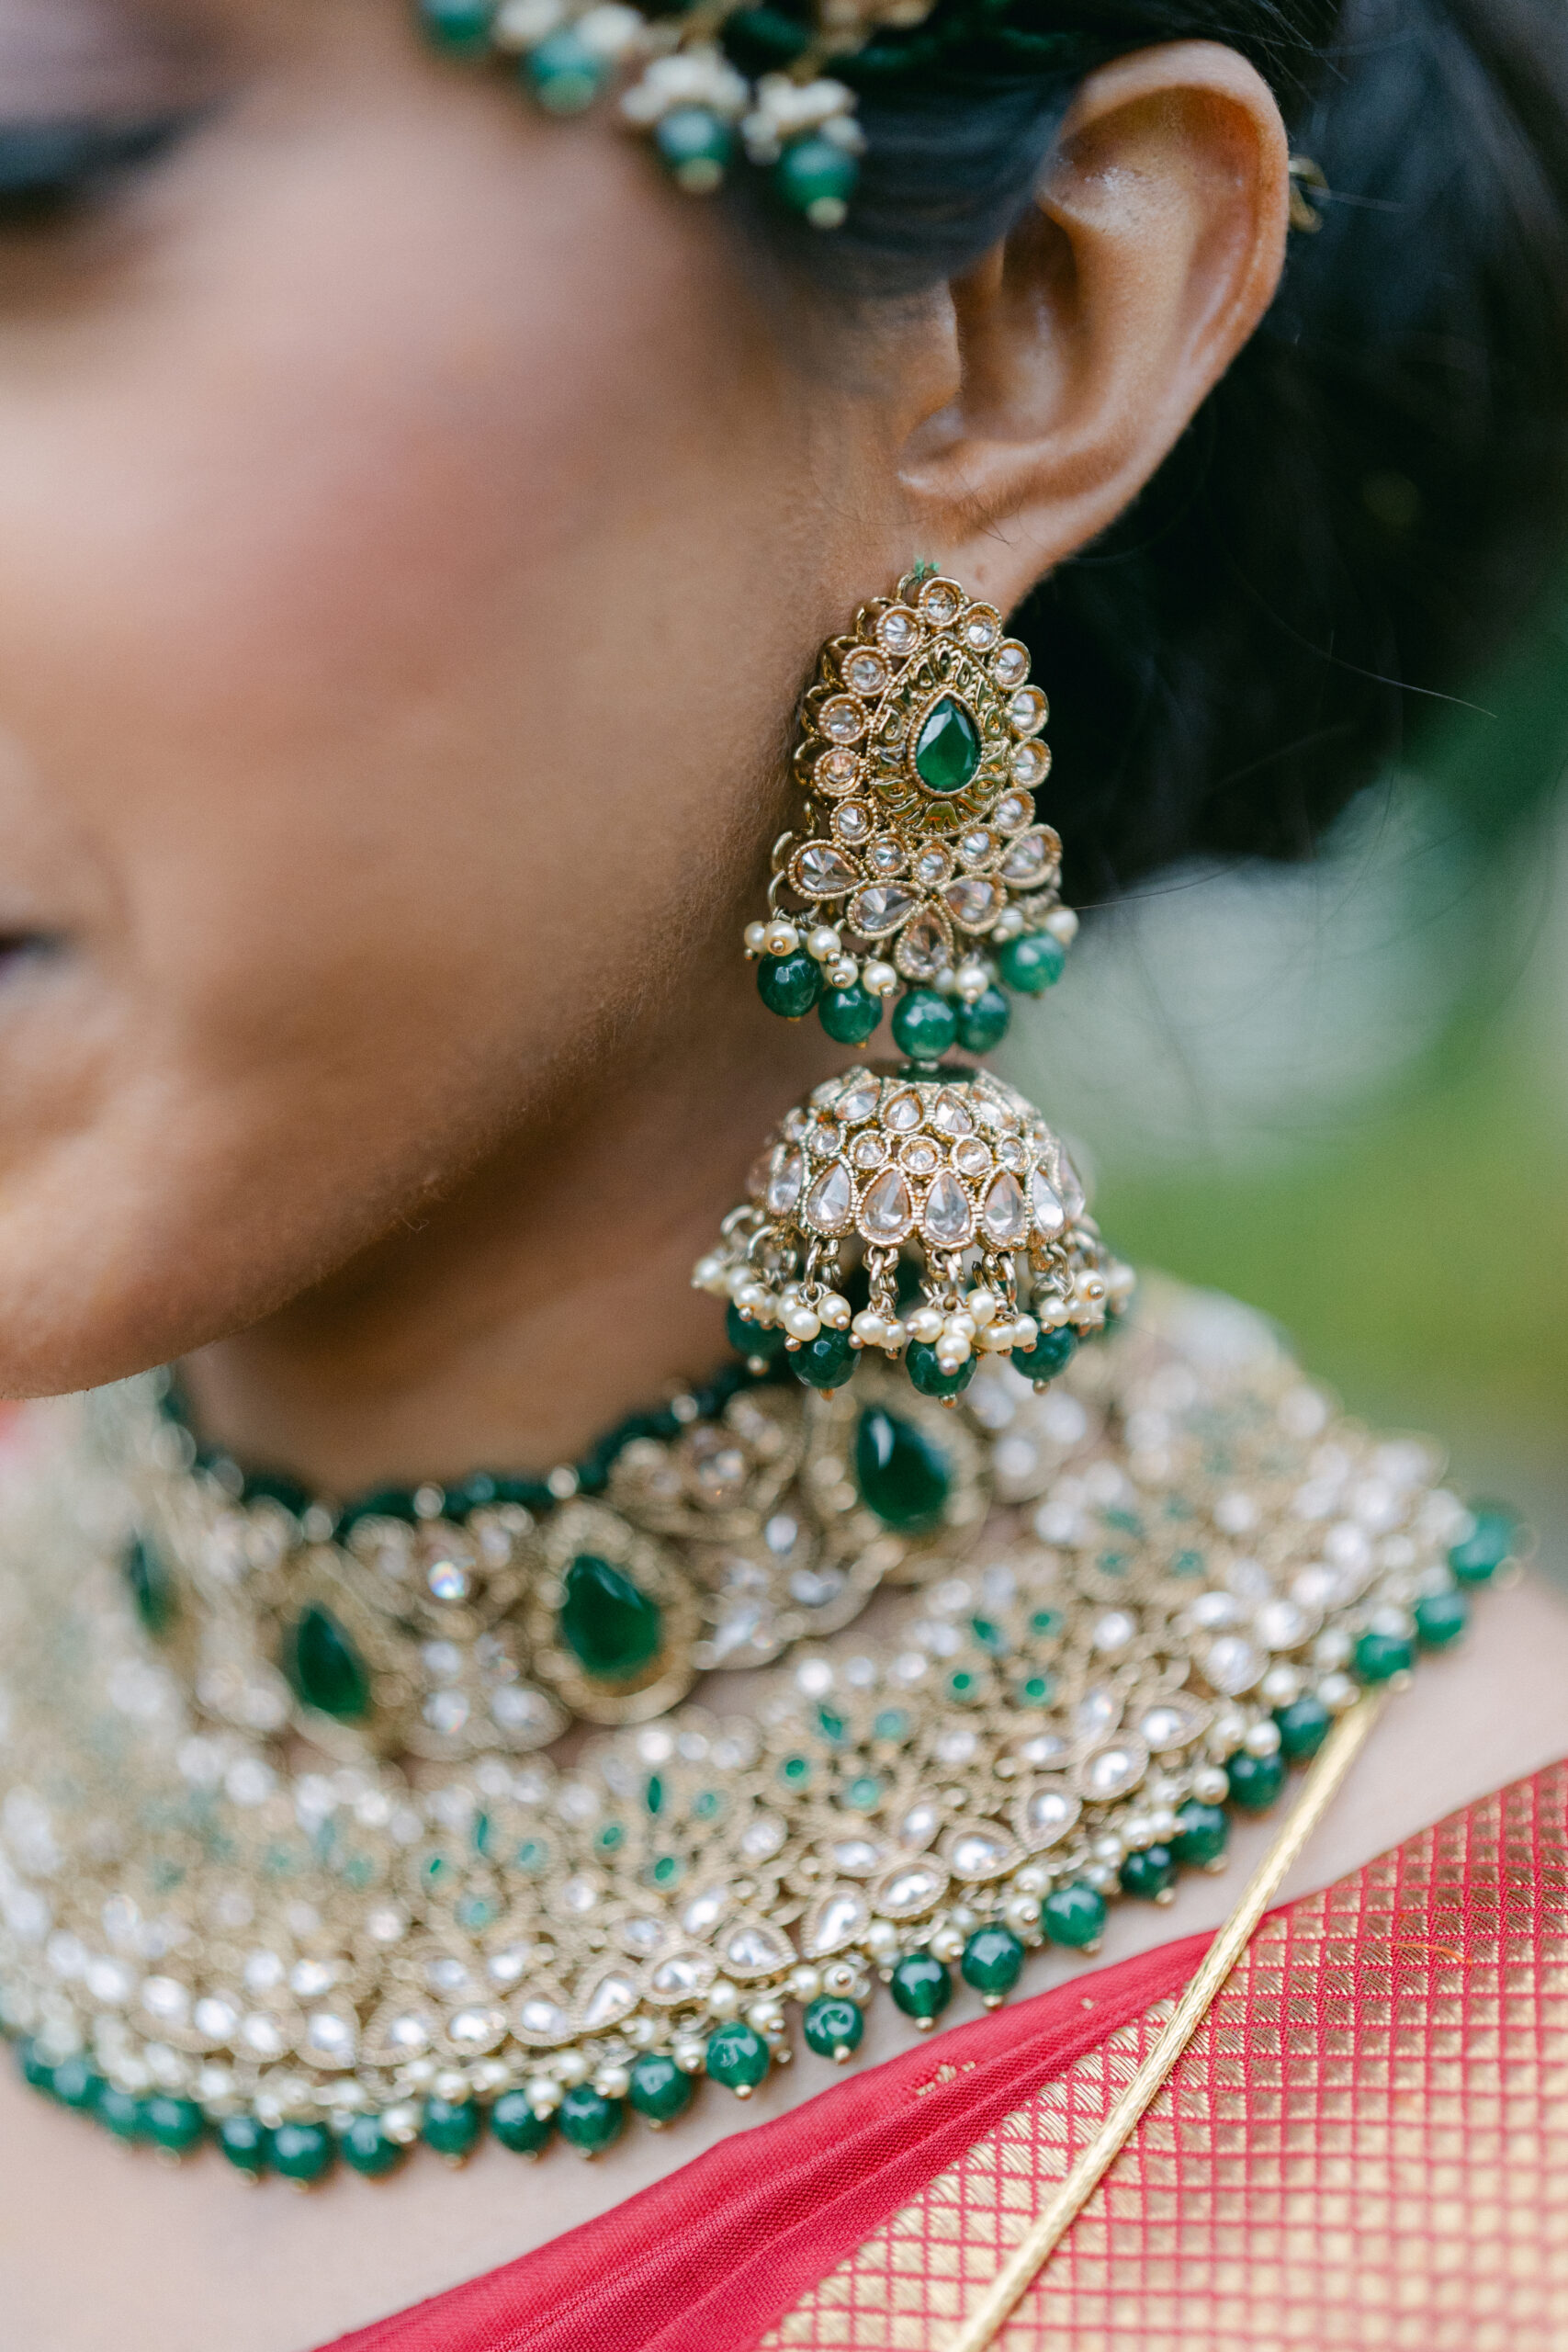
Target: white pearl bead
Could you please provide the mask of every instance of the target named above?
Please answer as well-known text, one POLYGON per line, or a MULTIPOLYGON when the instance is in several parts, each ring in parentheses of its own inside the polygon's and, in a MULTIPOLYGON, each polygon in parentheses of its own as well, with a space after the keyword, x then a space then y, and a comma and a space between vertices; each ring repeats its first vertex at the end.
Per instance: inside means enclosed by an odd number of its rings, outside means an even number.
POLYGON ((608 2065, 600 2068, 594 2078, 594 2087, 602 2097, 611 2099, 624 2098, 630 2090, 630 2076, 628 2069, 619 2065, 608 2065))
POLYGON ((1278 1753, 1280 1744, 1280 1736, 1277 1725, 1270 1719, 1255 1724, 1247 1732, 1244 1744, 1248 1753, 1263 1758, 1278 1753))
POLYGON ((851 1328, 853 1335, 858 1338, 867 1346, 881 1346, 886 1344, 887 1327, 885 1319, 873 1309, 867 1308, 855 1315, 851 1328))
POLYGON ((1332 1713, 1343 1713, 1354 1702, 1358 1693, 1354 1679, 1341 1673, 1331 1673, 1323 1677, 1318 1685, 1317 1694, 1325 1707, 1332 1713))
POLYGON ((779 920, 768 924, 765 942, 767 954, 776 957, 789 956, 798 950, 800 943, 799 933, 795 925, 785 921, 779 920))
POLYGON ((945 1332, 935 1343, 935 1351, 940 1368, 945 1373, 956 1372, 970 1358, 972 1351, 968 1338, 963 1334, 945 1332))
POLYGON ((842 1330, 850 1328, 852 1311, 849 1301, 838 1294, 829 1293, 818 1302, 817 1310, 823 1327, 842 1330))
POLYGON ((818 1968, 809 1963, 802 1963, 792 1971, 788 1983, 788 1991, 796 2001, 805 2004, 818 1997, 822 1989, 822 1974, 818 1968))
POLYGON ((969 959, 959 966, 956 975, 957 991, 967 1001, 972 1001, 983 993, 988 983, 988 974, 985 965, 969 959))
POLYGON ((993 926, 991 935, 994 940, 1003 941, 1018 936, 1024 930, 1024 918, 1021 910, 1014 907, 1009 907, 1003 910, 993 926))
POLYGON ((953 1926, 946 1925, 936 1929, 930 1939, 930 1950, 934 1957, 944 1962, 955 1961, 962 1956, 965 1939, 963 1932, 953 1926))
POLYGON ((1203 1803, 1215 1804, 1223 1802, 1228 1793, 1228 1780, 1223 1769, 1211 1765, 1200 1765, 1192 1773, 1192 1790, 1194 1796, 1203 1803))
POLYGON ((1288 1666, 1275 1666, 1266 1674, 1260 1687, 1262 1695, 1274 1708, 1289 1705, 1300 1695, 1301 1677, 1295 1669, 1288 1666))
POLYGON ((750 955, 758 956, 764 952, 766 947, 768 926, 761 921, 748 923, 743 935, 745 947, 750 955))
POLYGON ((554 2112, 561 2102, 561 2088, 558 2082, 548 2076, 539 2075, 528 2079, 524 2086, 525 2094, 530 2107, 536 2115, 546 2116, 554 2112))
POLYGON ((982 1329, 991 1323, 1002 1310, 1002 1301, 993 1293, 982 1287, 977 1287, 970 1293, 964 1301, 964 1311, 969 1317, 975 1329, 982 1329))
POLYGON ((892 992, 898 985, 898 976, 893 965, 878 960, 873 960, 865 966, 863 976, 863 984, 870 993, 885 997, 892 992))
POLYGON ((959 1309, 945 1317, 944 1331, 954 1338, 961 1338, 967 1342, 974 1340, 976 1330, 976 1324, 966 1309, 959 1309))
POLYGON ((864 1939, 873 1958, 880 1962, 890 1960, 897 1955, 900 1941, 898 1930, 892 1923, 882 1919, 874 1919, 864 1939))
POLYGON ((1076 937, 1079 928, 1079 919, 1075 910, 1063 907, 1052 910, 1045 918, 1043 928, 1063 945, 1070 945, 1076 937))
POLYGON ((741 1998, 739 1989, 728 1980, 719 1977, 709 1988, 706 1997, 707 2007, 714 2016, 724 2018, 733 2018, 739 2011, 741 1998))
POLYGON ((847 989, 856 985, 859 977, 859 968, 852 957, 842 957, 827 966, 826 978, 834 989, 847 989))
POLYGON ((570 2086, 581 2084, 587 2076, 589 2070, 587 2062, 581 2052, 569 2049, 558 2053, 553 2062, 553 2070, 558 2081, 570 2086))
POLYGON ((728 1291, 728 1269, 724 1261, 716 1255, 711 1254, 700 1259, 694 1270, 692 1280, 693 1286, 711 1294, 722 1295, 728 1291))
POLYGON ((785 1307, 780 1319, 788 1336, 805 1342, 814 1340, 819 1333, 821 1327, 820 1318, 812 1309, 801 1304, 793 1303, 785 1307))
POLYGON ((943 1329, 943 1318, 939 1309, 927 1306, 918 1309, 907 1317, 907 1327, 912 1338, 930 1345, 939 1339, 943 1329))
POLYGON ((673 2041, 671 2053, 675 2063, 682 2071, 691 2075, 703 2073, 705 2064, 705 2045, 700 2040, 682 2038, 673 2041))
POLYGON ((841 954, 841 942, 839 933, 829 925, 820 925, 812 929, 806 940, 807 951, 816 961, 826 963, 835 960, 841 954))
POLYGON ((1012 1326, 1012 1344, 1017 1349, 1027 1351, 1032 1349, 1039 1337, 1039 1327, 1033 1317, 1026 1314, 1018 1316, 1012 1326))

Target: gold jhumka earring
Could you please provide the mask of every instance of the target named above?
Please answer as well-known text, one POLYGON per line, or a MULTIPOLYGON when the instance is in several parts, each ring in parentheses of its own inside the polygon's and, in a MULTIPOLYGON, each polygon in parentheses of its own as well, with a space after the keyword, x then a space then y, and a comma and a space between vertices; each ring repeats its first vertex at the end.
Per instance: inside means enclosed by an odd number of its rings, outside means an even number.
POLYGON ((725 1220, 719 1247, 696 1267, 696 1283, 732 1301, 731 1333, 741 1351, 760 1359, 786 1351, 801 1380, 825 1391, 847 1382, 866 1348, 900 1359, 919 1392, 952 1403, 971 1382, 978 1356, 998 1354, 1040 1384, 1053 1377, 1131 1295, 1133 1272, 1105 1252, 1069 1155, 1031 1103, 995 1074, 943 1059, 953 1048, 987 1052, 1009 1028, 1010 992, 1038 995, 1058 979, 1078 922, 1060 900, 1061 841, 1037 816, 1033 794, 1050 774, 1046 696, 1029 678, 1030 654, 995 609, 936 571, 920 566, 825 646, 802 706, 794 769, 806 798, 800 822, 774 845, 767 918, 749 924, 744 942, 764 1004, 785 1019, 816 1014, 836 1044, 867 1045, 886 1016, 900 1059, 869 1063, 827 1080, 788 1114, 755 1164, 748 1199, 725 1220))

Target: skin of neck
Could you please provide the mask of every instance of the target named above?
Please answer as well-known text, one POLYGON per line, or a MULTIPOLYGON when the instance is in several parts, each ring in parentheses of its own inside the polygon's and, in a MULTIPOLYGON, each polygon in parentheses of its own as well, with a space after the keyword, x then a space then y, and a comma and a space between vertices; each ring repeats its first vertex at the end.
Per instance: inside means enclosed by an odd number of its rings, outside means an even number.
POLYGON ((723 972, 674 1015, 663 1008, 597 1072, 562 1076, 546 1105, 436 1201, 423 1204, 347 1265, 253 1328, 188 1356, 182 1374, 202 1432, 248 1464, 285 1468, 340 1498, 381 1484, 455 1479, 479 1467, 536 1473, 574 1458, 616 1419, 708 1376, 728 1354, 720 1303, 691 1287, 691 1269, 738 1200, 761 1140, 793 1102, 847 1057, 812 1023, 785 1023, 765 1012, 732 945, 723 972))

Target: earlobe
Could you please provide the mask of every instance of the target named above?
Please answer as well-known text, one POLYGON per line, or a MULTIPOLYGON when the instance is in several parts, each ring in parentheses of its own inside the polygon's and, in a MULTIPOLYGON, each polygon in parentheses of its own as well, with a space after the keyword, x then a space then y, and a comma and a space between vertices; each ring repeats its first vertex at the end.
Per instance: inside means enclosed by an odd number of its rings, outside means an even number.
POLYGON ((1034 207, 1011 234, 950 288, 954 372, 944 404, 921 421, 908 445, 902 480, 919 541, 1006 610, 1044 572, 1101 532, 1148 481, 1269 307, 1282 263, 1289 209, 1288 144, 1276 101, 1259 74, 1235 52, 1210 42, 1184 42, 1139 52, 1090 76, 1077 98, 1034 207))

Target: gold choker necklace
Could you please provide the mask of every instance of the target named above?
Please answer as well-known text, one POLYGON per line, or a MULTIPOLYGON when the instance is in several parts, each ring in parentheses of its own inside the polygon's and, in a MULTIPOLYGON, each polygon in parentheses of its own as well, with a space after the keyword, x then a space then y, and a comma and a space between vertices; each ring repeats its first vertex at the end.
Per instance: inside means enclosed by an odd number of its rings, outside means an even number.
POLYGON ((1157 1286, 1136 1317, 1040 1390, 993 1354, 953 1406, 931 1402, 869 1349, 852 1392, 749 1387, 671 1436, 628 1442, 597 1498, 564 1495, 548 1513, 497 1500, 337 1525, 198 1467, 148 1379, 39 1414, 0 1515, 0 2017, 31 2081, 125 2137, 181 2153, 210 2138, 242 2172, 319 2179, 337 2158, 375 2177, 420 2139, 457 2161, 483 2132, 526 2154, 559 2136, 592 2154, 637 2114, 658 2126, 684 2111, 703 2077, 748 2097, 801 2039, 829 2060, 852 2056, 878 1979, 906 2015, 933 2025, 962 1983, 995 2003, 1044 1954, 1060 1965, 1097 1948, 1111 1900, 1168 1898, 1180 1867, 1223 1865, 1230 1809, 1264 1810, 1365 1683, 1393 1679, 1463 1627, 1466 1594, 1511 1555, 1513 1525, 1440 1489, 1436 1453, 1420 1441, 1382 1442, 1336 1416, 1256 1317, 1223 1300, 1157 1286), (704 1670, 767 1663, 735 1712, 673 1704, 704 1670), (576 1716, 608 1724, 559 1762, 536 1751, 576 1716))

